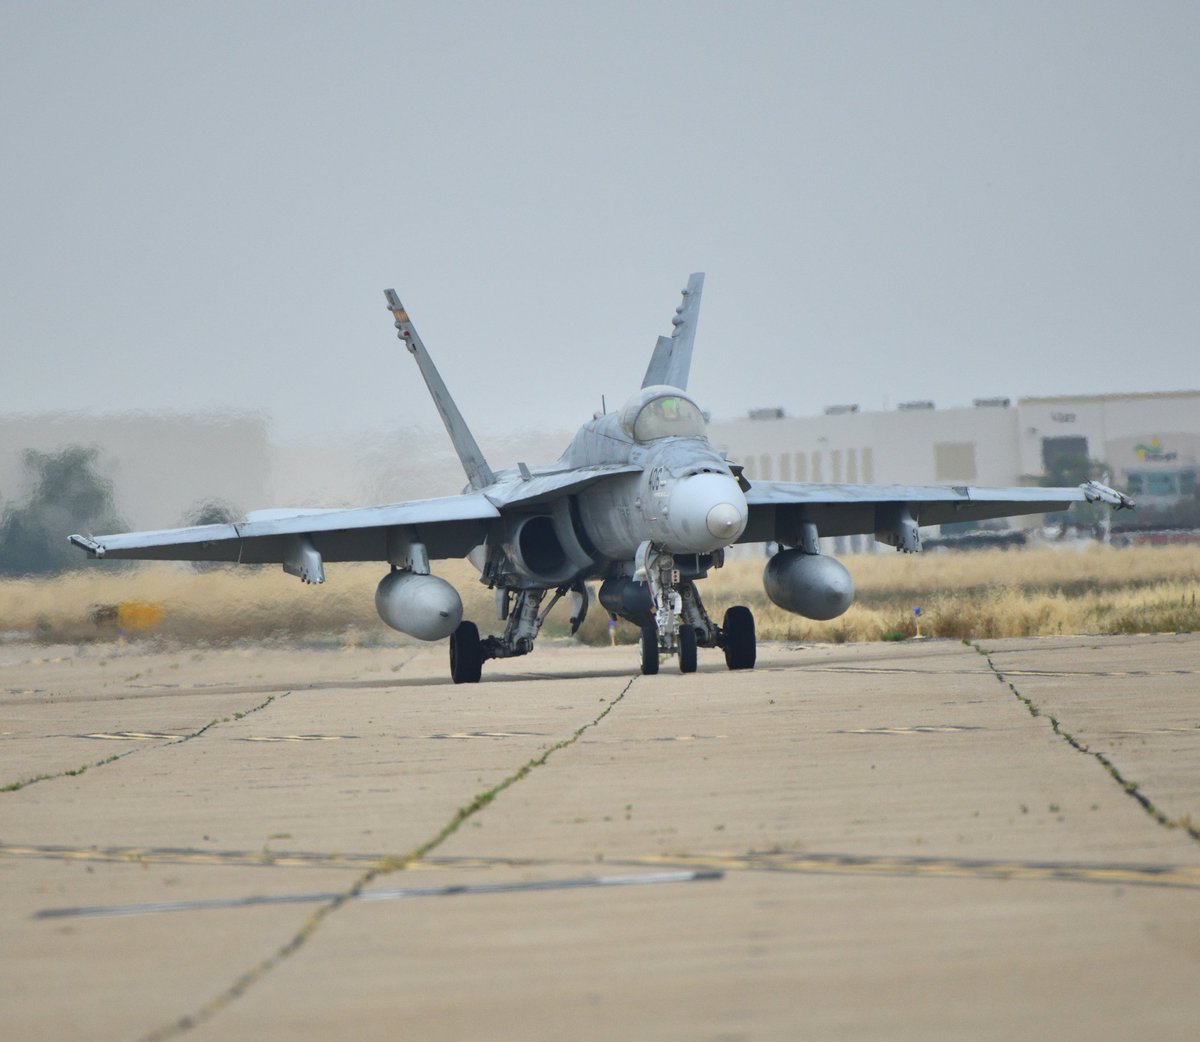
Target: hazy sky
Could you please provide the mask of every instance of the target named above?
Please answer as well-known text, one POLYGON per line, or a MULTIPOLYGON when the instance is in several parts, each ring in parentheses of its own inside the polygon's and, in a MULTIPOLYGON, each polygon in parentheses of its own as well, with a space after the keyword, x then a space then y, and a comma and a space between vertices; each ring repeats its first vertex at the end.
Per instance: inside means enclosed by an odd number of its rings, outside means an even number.
POLYGON ((413 362, 396 342, 380 290, 395 285, 469 421, 482 430, 573 425, 632 394, 690 271, 708 272, 690 389, 719 419, 774 404, 801 416, 842 401, 879 409, 913 397, 959 406, 976 397, 1200 388, 1200 3, 798 3, 94 2, 0 0, 0 139, 3 143, 0 411, 237 408, 268 410, 281 437, 364 425, 438 425, 413 362))

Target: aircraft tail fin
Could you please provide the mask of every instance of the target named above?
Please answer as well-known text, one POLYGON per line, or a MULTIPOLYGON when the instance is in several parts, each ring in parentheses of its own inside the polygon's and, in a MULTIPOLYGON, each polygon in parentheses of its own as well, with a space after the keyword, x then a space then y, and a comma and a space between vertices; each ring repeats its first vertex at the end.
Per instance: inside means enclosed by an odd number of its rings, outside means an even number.
POLYGON ((495 482, 495 476, 447 389, 393 288, 384 291, 388 308, 393 314, 398 335, 415 359, 473 489, 481 489, 495 482))
POLYGON ((694 273, 689 278, 687 286, 682 292, 682 300, 672 319, 673 331, 671 337, 659 337, 642 383, 643 388, 654 385, 667 385, 686 391, 704 280, 704 273, 694 273))

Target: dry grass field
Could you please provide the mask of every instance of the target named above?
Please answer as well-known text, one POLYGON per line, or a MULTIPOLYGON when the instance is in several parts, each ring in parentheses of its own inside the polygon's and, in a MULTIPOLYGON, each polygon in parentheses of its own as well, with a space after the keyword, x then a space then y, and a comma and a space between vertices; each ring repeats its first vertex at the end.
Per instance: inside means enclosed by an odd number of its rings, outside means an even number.
POLYGON ((1044 548, 907 555, 894 553, 858 555, 843 559, 856 583, 857 601, 844 616, 830 622, 812 622, 781 611, 767 600, 758 581, 762 562, 737 561, 722 578, 719 597, 709 596, 712 607, 724 606, 731 590, 737 590, 755 611, 761 633, 770 638, 841 642, 915 637, 919 607, 921 635, 959 638, 1131 632, 1188 632, 1200 630, 1200 546, 1112 548, 1094 544, 1079 548, 1044 548))
MULTIPOLYGON (((857 585, 858 601, 839 619, 820 624, 783 612, 768 601, 761 586, 762 558, 742 558, 713 573, 701 587, 710 610, 718 619, 728 605, 744 602, 754 610, 762 638, 827 642, 897 640, 915 636, 919 606, 921 635, 958 638, 1128 632, 1187 632, 1200 630, 1200 546, 1111 549, 1095 545, 1080 549, 1038 549, 920 554, 868 554, 843 558, 857 585)), ((324 587, 305 586, 276 567, 229 569, 200 573, 178 564, 119 567, 101 563, 48 581, 0 581, 0 633, 9 639, 75 641, 154 638, 177 642, 222 643, 245 639, 343 643, 409 640, 384 626, 374 611, 374 588, 383 572, 381 565, 333 565, 324 587)), ((465 562, 440 562, 434 569, 462 591, 467 613, 487 633, 496 629, 493 594, 478 583, 476 572, 465 562)), ((590 643, 608 643, 607 614, 595 604, 580 637, 590 643)), ((561 603, 547 620, 544 636, 565 635, 567 612, 561 603)), ((621 622, 617 628, 619 641, 636 640, 634 628, 621 622)))

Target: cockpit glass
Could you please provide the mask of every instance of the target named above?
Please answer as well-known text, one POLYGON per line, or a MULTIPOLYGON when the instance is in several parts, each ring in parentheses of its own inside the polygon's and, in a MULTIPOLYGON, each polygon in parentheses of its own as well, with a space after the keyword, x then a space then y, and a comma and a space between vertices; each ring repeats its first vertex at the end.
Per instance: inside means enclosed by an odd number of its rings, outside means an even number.
POLYGON ((702 437, 705 433, 705 422, 702 414, 695 404, 684 398, 673 396, 663 396, 650 401, 640 410, 634 423, 633 436, 639 443, 666 437, 702 437))

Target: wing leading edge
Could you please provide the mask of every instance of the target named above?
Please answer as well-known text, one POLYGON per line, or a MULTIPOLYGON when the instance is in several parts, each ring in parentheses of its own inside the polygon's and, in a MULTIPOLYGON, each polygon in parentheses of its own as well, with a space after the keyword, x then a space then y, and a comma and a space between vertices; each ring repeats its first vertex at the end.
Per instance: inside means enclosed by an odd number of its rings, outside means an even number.
POLYGON ((472 494, 353 509, 312 512, 222 524, 91 537, 72 535, 69 540, 93 557, 125 559, 206 561, 250 564, 285 563, 298 555, 297 541, 307 539, 324 561, 389 561, 389 532, 405 529, 411 541, 424 543, 431 558, 463 557, 486 536, 486 522, 499 516, 499 511, 484 494, 472 494))
POLYGON ((1134 506, 1129 497, 1096 482, 1068 488, 999 488, 840 484, 816 484, 756 481, 746 494, 750 520, 739 542, 776 541, 795 546, 802 542, 801 525, 813 524, 821 536, 871 534, 891 545, 911 549, 916 527, 1060 511, 1077 502, 1102 502, 1119 509, 1134 506))

